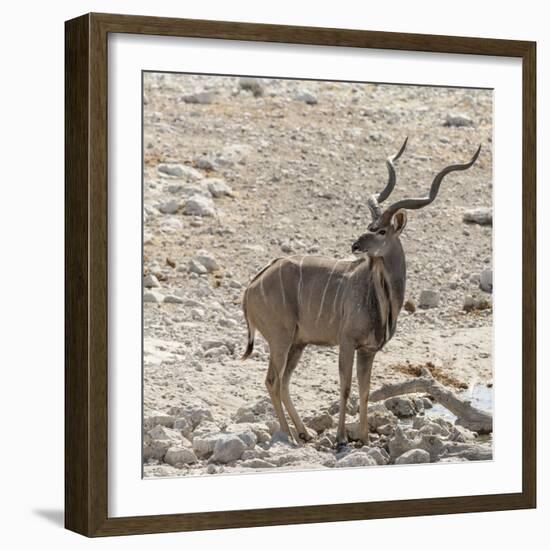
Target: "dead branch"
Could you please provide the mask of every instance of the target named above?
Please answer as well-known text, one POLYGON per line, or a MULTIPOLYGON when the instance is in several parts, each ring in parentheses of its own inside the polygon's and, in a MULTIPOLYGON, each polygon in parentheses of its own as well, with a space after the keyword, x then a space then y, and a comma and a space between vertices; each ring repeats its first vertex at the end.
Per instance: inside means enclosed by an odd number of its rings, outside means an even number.
POLYGON ((492 432, 492 415, 473 406, 470 401, 464 400, 460 398, 451 390, 439 383, 431 374, 428 369, 423 368, 422 373, 420 377, 393 384, 387 385, 371 392, 369 399, 372 402, 384 400, 390 397, 412 393, 426 393, 458 417, 456 423, 470 430, 483 434, 492 432))

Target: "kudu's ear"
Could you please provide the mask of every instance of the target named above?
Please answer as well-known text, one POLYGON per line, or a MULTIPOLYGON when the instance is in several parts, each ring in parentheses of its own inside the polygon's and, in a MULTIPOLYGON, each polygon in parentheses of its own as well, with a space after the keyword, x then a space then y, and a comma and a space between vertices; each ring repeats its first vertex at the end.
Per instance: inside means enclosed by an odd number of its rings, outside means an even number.
POLYGON ((393 216, 391 222, 393 228, 396 236, 399 236, 405 227, 407 222, 407 215, 405 209, 399 209, 393 216))

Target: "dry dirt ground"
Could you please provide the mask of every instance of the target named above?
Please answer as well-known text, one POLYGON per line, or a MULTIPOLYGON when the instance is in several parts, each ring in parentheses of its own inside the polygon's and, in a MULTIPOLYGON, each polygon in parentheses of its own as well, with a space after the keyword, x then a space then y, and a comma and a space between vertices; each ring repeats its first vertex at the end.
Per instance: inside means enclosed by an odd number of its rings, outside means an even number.
MULTIPOLYGON (((468 161, 480 143, 483 151, 472 169, 447 176, 436 201, 425 209, 411 212, 402 239, 408 266, 406 299, 417 306, 414 312, 401 311, 396 334, 375 359, 372 388, 417 375, 419 366, 432 363, 441 382, 463 390, 492 385, 492 325, 491 294, 480 289, 480 274, 492 268, 492 226, 463 223, 465 210, 492 206, 492 91, 482 90, 284 80, 242 80, 238 78, 148 73, 144 75, 144 198, 144 476, 160 476, 214 473, 278 467, 332 467, 343 457, 327 450, 320 459, 319 441, 301 448, 268 439, 276 433, 264 383, 269 350, 259 335, 253 356, 245 362, 239 360, 247 341, 241 306, 243 290, 257 271, 276 256, 308 253, 346 259, 352 243, 366 228, 369 221, 367 196, 382 189, 387 178, 385 158, 397 151, 407 135, 409 146, 397 164, 397 186, 390 200, 425 195, 435 174, 447 164, 468 161), (241 433, 237 423, 247 427, 257 440, 251 443, 243 436, 246 448, 237 459, 212 456, 215 433, 241 433), (439 294, 438 307, 420 308, 420 297, 423 290, 433 290, 439 294), (468 294, 487 301, 489 308, 467 312, 462 307, 468 294), (285 460, 269 449, 284 446, 285 460)), ((330 408, 338 398, 337 348, 307 348, 291 382, 291 395, 303 418, 335 413, 330 408)), ((395 462, 386 435, 372 434, 389 457, 376 463, 395 462)), ((317 437, 333 437, 334 428, 328 428, 317 437)), ((357 460, 344 465, 369 465, 357 460)))

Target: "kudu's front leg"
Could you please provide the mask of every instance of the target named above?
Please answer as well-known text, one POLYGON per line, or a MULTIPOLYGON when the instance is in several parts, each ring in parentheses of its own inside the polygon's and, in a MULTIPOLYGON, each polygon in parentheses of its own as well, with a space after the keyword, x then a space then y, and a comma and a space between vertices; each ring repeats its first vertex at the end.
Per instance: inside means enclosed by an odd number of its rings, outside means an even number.
POLYGON ((351 388, 354 354, 354 346, 352 342, 348 341, 344 341, 340 343, 339 358, 340 397, 339 412, 339 419, 336 437, 336 444, 338 450, 347 444, 347 436, 345 423, 347 403, 351 388))
POLYGON ((357 363, 356 365, 359 390, 359 413, 360 427, 359 436, 363 444, 367 445, 369 432, 367 415, 368 413, 368 402, 370 387, 371 373, 375 354, 360 347, 357 351, 357 363))

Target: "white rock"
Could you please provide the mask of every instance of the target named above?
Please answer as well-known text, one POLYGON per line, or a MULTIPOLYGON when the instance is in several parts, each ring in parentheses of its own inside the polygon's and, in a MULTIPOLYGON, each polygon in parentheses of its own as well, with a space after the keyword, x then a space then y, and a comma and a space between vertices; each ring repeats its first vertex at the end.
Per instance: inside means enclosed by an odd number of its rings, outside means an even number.
POLYGON ((193 450, 187 447, 181 446, 177 446, 175 447, 170 447, 165 454, 164 461, 169 464, 173 466, 180 464, 189 464, 197 462, 197 458, 193 450))
POLYGON ((223 319, 219 319, 218 324, 223 327, 233 328, 236 327, 240 326, 240 322, 239 324, 236 320, 229 318, 221 318, 223 319))
POLYGON ((157 169, 159 173, 163 176, 168 176, 181 179, 184 179, 191 182, 200 180, 204 177, 199 171, 192 167, 180 164, 174 163, 163 163, 158 165, 157 169))
MULTIPOLYGON (((427 420, 424 424, 419 430, 419 434, 434 435, 445 437, 449 437, 450 433, 449 429, 446 426, 427 420)), ((414 428, 415 427, 413 423, 414 428)))
POLYGON ((147 433, 144 437, 143 459, 145 460, 154 459, 158 460, 164 457, 167 451, 173 444, 171 441, 163 440, 155 440, 151 438, 147 433))
POLYGON ((327 413, 324 413, 319 415, 308 418, 306 418, 305 423, 307 426, 314 430, 318 433, 321 433, 326 430, 332 428, 333 424, 333 420, 332 416, 327 413))
MULTIPOLYGON (((226 427, 226 431, 229 433, 234 433, 238 435, 242 434, 246 434, 250 432, 256 437, 255 442, 264 443, 270 442, 271 437, 268 426, 264 423, 259 423, 241 423, 231 424, 226 427)), ((246 443, 252 439, 247 435, 241 438, 246 443)))
POLYGON ((156 411, 152 411, 144 420, 144 424, 146 428, 153 428, 158 425, 170 428, 173 428, 175 420, 174 416, 166 414, 156 411))
POLYGON ((197 104, 206 105, 211 104, 214 100, 214 92, 203 91, 202 92, 198 92, 190 94, 183 96, 183 102, 190 104, 197 104))
POLYGON ((205 267, 194 259, 190 259, 188 263, 188 269, 190 272, 202 275, 207 273, 207 271, 205 267))
POLYGON ((162 220, 160 229, 164 233, 177 233, 183 229, 183 224, 181 220, 174 216, 167 216, 162 220))
POLYGON ((201 458, 205 458, 213 452, 216 443, 218 439, 218 434, 209 434, 211 435, 197 436, 193 436, 193 449, 197 456, 201 458))
POLYGON ((251 411, 248 410, 246 411, 237 412, 235 419, 237 423, 241 422, 246 423, 252 423, 256 421, 257 419, 256 415, 251 411))
POLYGON ((197 167, 198 168, 204 170, 215 170, 215 166, 213 162, 206 156, 199 156, 194 159, 194 162, 197 167))
POLYGON ((446 441, 441 436, 435 435, 428 435, 420 433, 416 430, 412 429, 403 430, 403 428, 398 426, 393 437, 389 440, 388 445, 391 458, 395 461, 400 456, 406 452, 415 449, 422 449, 429 453, 431 459, 435 461, 442 453, 445 447, 446 441))
POLYGON ((206 350, 203 354, 205 358, 216 358, 224 356, 230 355, 230 350, 224 345, 217 347, 206 350))
POLYGON ((291 253, 293 252, 293 248, 290 242, 288 241, 284 241, 280 246, 282 252, 287 253, 291 253))
POLYGON ((194 195, 185 202, 183 211, 185 215, 191 215, 205 217, 210 217, 215 216, 216 212, 214 205, 211 199, 200 195, 194 195))
POLYGON ((204 340, 201 345, 204 351, 206 351, 212 348, 217 348, 225 345, 225 341, 221 339, 207 339, 209 340, 204 340))
POLYGON ((165 214, 173 214, 177 212, 180 207, 180 203, 177 201, 172 199, 159 205, 159 211, 165 214))
POLYGON ((258 469, 269 468, 274 468, 275 465, 267 461, 260 458, 252 458, 244 461, 240 464, 241 467, 258 469))
POLYGON ((179 304, 183 303, 184 300, 180 297, 176 295, 171 294, 164 296, 164 303, 170 303, 179 304))
POLYGON ((378 465, 374 458, 366 453, 358 451, 354 451, 344 456, 344 457, 337 461, 335 466, 338 468, 358 467, 373 466, 378 465))
POLYGON ((146 433, 144 437, 144 448, 143 455, 145 459, 153 458, 158 459, 163 458, 169 448, 173 446, 184 446, 185 441, 180 432, 160 425, 157 425, 146 433))
POLYGON ((456 424, 451 427, 451 431, 450 440, 453 441, 465 443, 475 441, 476 437, 477 437, 475 432, 473 432, 466 428, 457 424, 456 424))
POLYGON ((415 442, 409 438, 401 426, 397 426, 397 427, 393 436, 389 441, 389 452, 391 457, 395 459, 407 451, 415 448, 415 442))
POLYGON ((196 433, 199 427, 206 429, 211 433, 215 431, 219 431, 219 429, 215 423, 212 413, 208 408, 199 405, 195 406, 192 405, 184 407, 173 407, 168 411, 176 417, 186 418, 193 427, 196 433))
MULTIPOLYGON (((346 410, 347 414, 352 415, 356 415, 359 411, 359 402, 357 394, 352 393, 349 398, 346 406, 346 410)), ((329 414, 334 415, 339 413, 339 400, 335 400, 330 406, 328 410, 329 414)))
POLYGON ((210 198, 211 195, 207 188, 201 185, 193 184, 184 184, 178 183, 167 186, 167 190, 171 193, 180 195, 184 198, 188 198, 195 195, 199 195, 204 196, 210 198))
POLYGON ((304 445, 297 447, 285 444, 278 444, 271 447, 269 451, 269 456, 263 457, 279 466, 290 466, 294 468, 300 467, 310 469, 316 469, 322 467, 334 467, 336 463, 336 459, 332 453, 317 450, 313 447, 308 445, 304 445))
POLYGON ((246 445, 240 437, 234 434, 221 434, 215 444, 213 454, 211 458, 212 462, 226 463, 238 460, 246 449, 246 445))
POLYGON ((379 132, 370 132, 367 137, 366 140, 367 141, 380 142, 383 140, 384 136, 384 135, 379 132))
POLYGON ((193 428, 191 424, 187 418, 182 417, 180 418, 176 418, 173 422, 173 429, 178 430, 188 439, 192 438, 191 433, 193 428))
POLYGON ((283 431, 277 431, 272 434, 272 436, 270 442, 271 445, 280 444, 285 444, 289 445, 291 443, 289 435, 285 432, 283 431))
POLYGON ((247 159, 252 151, 252 147, 246 144, 236 143, 223 146, 222 150, 216 153, 215 164, 220 167, 230 167, 236 164, 246 164, 247 159))
POLYGON ((184 301, 184 305, 188 307, 202 307, 202 303, 196 300, 192 299, 187 299, 184 301))
POLYGON ((239 78, 239 85, 242 90, 250 91, 254 96, 254 97, 258 97, 262 96, 264 92, 262 84, 260 79, 256 78, 244 77, 239 78))
POLYGON ((296 94, 295 99, 299 101, 301 101, 309 105, 314 105, 318 103, 317 99, 311 92, 307 91, 303 91, 296 94))
POLYGON ((421 293, 418 305, 421 308, 425 309, 438 307, 439 303, 439 292, 432 290, 423 290, 421 293))
MULTIPOLYGON (((270 434, 274 436, 275 433, 280 431, 280 425, 278 421, 279 420, 271 419, 267 419, 266 418, 265 423, 268 428, 270 434)), ((274 411, 270 414, 273 415, 275 414, 274 411)))
POLYGON ((422 396, 423 405, 424 409, 429 409, 433 408, 433 404, 432 400, 428 397, 424 396, 423 398, 422 396))
POLYGON ((463 304, 463 309, 468 312, 475 310, 483 310, 491 308, 491 302, 487 298, 480 296, 471 295, 467 295, 464 299, 463 304))
POLYGON ((157 169, 160 174, 165 175, 176 177, 183 177, 183 165, 179 164, 162 163, 158 165, 157 169))
POLYGON ((203 320, 205 316, 205 312, 204 309, 200 308, 192 308, 190 311, 191 318, 198 321, 203 320))
POLYGON ((152 274, 147 274, 143 279, 143 286, 146 288, 157 288, 161 286, 156 276, 152 274))
POLYGON ((388 423, 380 426, 376 428, 376 433, 380 435, 391 436, 395 432, 396 426, 397 425, 388 423))
POLYGON ((233 194, 232 188, 222 179, 216 178, 210 178, 205 181, 207 188, 210 193, 214 198, 218 198, 226 196, 232 196, 233 194))
POLYGON ((486 291, 484 292, 492 293, 493 289, 493 274, 492 269, 488 269, 483 271, 480 275, 480 286, 481 290, 486 291))
POLYGON ((415 415, 418 411, 414 401, 408 396, 395 396, 385 400, 384 403, 388 410, 398 417, 410 417, 415 415))
POLYGON ((372 447, 366 452, 367 456, 371 457, 375 461, 377 465, 385 465, 389 463, 390 459, 389 455, 384 449, 377 447, 372 447))
POLYGON ((256 244, 246 244, 241 247, 245 250, 248 250, 257 253, 265 253, 265 249, 262 245, 256 244))
POLYGON ((392 426, 397 425, 398 419, 384 404, 384 408, 373 410, 372 413, 369 406, 368 419, 368 425, 370 430, 375 430, 378 434, 380 428, 388 425, 392 426))
POLYGON ((471 118, 464 114, 460 113, 448 113, 445 119, 444 126, 460 127, 473 126, 473 122, 471 118))
POLYGON ((492 225, 492 207, 481 207, 479 208, 473 209, 465 211, 463 215, 463 221, 466 223, 470 223, 482 225, 492 225))
POLYGON ((156 291, 152 290, 148 291, 145 291, 143 297, 143 301, 145 302, 156 303, 160 303, 164 300, 164 296, 160 293, 156 291))
POLYGON ((395 459, 395 464, 413 464, 430 463, 430 454, 426 451, 422 449, 411 449, 401 455, 395 459))
POLYGON ((168 440, 181 443, 183 438, 181 434, 176 430, 160 425, 158 425, 151 429, 148 433, 152 439, 157 440, 168 440))
POLYGON ((247 449, 254 449, 255 446, 258 440, 255 434, 250 430, 246 430, 239 432, 236 434, 243 442, 246 446, 247 449))
POLYGON ((200 264, 205 268, 208 273, 219 270, 220 269, 220 265, 212 254, 205 250, 199 250, 193 259, 200 264))

